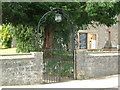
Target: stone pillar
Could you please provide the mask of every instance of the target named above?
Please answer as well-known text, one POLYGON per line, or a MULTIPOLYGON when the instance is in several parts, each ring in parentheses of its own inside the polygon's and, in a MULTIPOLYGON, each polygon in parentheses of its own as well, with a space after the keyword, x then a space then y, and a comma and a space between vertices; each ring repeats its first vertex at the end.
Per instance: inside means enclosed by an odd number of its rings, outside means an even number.
POLYGON ((79 81, 79 79, 84 79, 85 70, 83 69, 85 69, 85 65, 84 65, 86 61, 87 53, 87 52, 83 50, 84 51, 80 50, 77 50, 76 53, 76 77, 79 81))
POLYGON ((2 86, 2 60, 0 58, 0 86, 2 86))
POLYGON ((34 55, 36 66, 36 71, 38 75, 39 82, 42 83, 43 73, 43 52, 32 52, 33 57, 34 55))
MULTIPOLYGON (((2 28, 2 2, 0 0, 0 31, 2 28)), ((1 38, 0 39, 0 49, 2 47, 1 38)))
MULTIPOLYGON (((0 29, 2 29, 2 2, 0 0, 0 29)), ((2 60, 0 60, 0 86, 2 86, 2 60)))
MULTIPOLYGON (((120 52, 120 23, 119 21, 118 24, 118 43, 117 47, 120 52)), ((120 16, 119 14, 118 19, 120 21, 120 16)))

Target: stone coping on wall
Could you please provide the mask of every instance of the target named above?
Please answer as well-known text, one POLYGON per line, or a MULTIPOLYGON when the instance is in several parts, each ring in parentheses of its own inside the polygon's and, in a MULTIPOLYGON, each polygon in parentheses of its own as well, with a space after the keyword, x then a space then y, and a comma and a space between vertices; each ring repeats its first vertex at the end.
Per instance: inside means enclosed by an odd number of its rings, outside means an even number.
POLYGON ((0 56, 11 56, 22 55, 31 55, 31 53, 18 53, 16 54, 0 54, 0 56))
POLYGON ((0 54, 0 60, 4 60, 9 59, 9 60, 14 59, 12 60, 18 59, 22 59, 20 58, 24 59, 28 59, 26 60, 31 59, 33 59, 34 58, 36 53, 41 53, 43 56, 43 52, 31 52, 29 53, 25 53, 11 54, 0 54))
POLYGON ((103 50, 99 51, 101 50, 97 51, 89 51, 85 50, 88 52, 93 53, 120 53, 120 51, 101 51, 103 50))
POLYGON ((31 55, 23 55, 23 56, 0 56, 0 60, 8 60, 9 59, 9 60, 21 59, 22 60, 22 59, 31 59, 31 58, 34 58, 34 56, 31 56, 31 55), (22 58, 22 59, 21 58, 22 58))
POLYGON ((116 56, 120 55, 120 53, 101 53, 97 54, 87 54, 90 56, 116 56))
POLYGON ((118 51, 93 51, 83 50, 76 50, 77 54, 79 51, 81 52, 82 51, 86 52, 89 56, 119 56, 120 54, 120 52, 118 51))
POLYGON ((27 59, 28 60, 28 59, 33 59, 34 58, 34 55, 32 53, 18 53, 18 54, 0 54, 0 60, 6 60, 7 59, 7 60, 9 59, 9 60, 14 59, 15 60, 15 59, 21 59, 22 60, 22 59, 27 59), (21 59, 21 58, 23 58, 21 59))

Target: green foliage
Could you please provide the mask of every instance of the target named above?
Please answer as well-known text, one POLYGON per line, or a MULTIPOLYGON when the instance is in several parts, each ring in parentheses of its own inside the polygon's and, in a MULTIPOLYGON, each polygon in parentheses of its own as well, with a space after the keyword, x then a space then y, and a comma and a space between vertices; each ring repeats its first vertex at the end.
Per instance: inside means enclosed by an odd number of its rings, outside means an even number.
POLYGON ((4 24, 3 23, 2 28, 0 31, 0 39, 2 43, 2 48, 10 48, 11 46, 12 35, 11 31, 14 29, 12 25, 10 24, 4 24))
POLYGON ((86 11, 87 11, 90 18, 90 22, 92 19, 92 21, 97 22, 100 24, 103 24, 109 26, 107 27, 111 26, 116 23, 117 20, 115 16, 118 16, 116 15, 120 14, 120 8, 117 6, 120 5, 120 2, 96 2, 90 3, 91 2, 87 3, 87 6, 86 11))
POLYGON ((62 76, 72 77, 73 75, 73 56, 71 55, 72 53, 71 52, 61 51, 57 52, 59 51, 54 51, 52 55, 51 56, 46 58, 47 57, 44 57, 45 61, 44 62, 45 67, 44 68, 44 73, 53 75, 62 76))
MULTIPOLYGON (((116 18, 115 16, 119 14, 120 14, 120 10, 119 5, 120 7, 120 2, 3 2, 2 4, 3 18, 2 16, 3 22, 4 23, 12 23, 12 24, 17 26, 17 29, 16 29, 14 34, 16 38, 17 42, 17 47, 18 52, 26 52, 35 51, 37 50, 33 43, 35 42, 34 31, 34 27, 37 26, 39 20, 46 12, 50 11, 50 8, 64 8, 65 12, 70 18, 73 23, 76 30, 82 29, 80 28, 84 26, 87 27, 88 24, 93 24, 96 22, 99 24, 103 24, 109 26, 110 26, 117 22, 116 18)), ((54 43, 55 42, 59 41, 61 44, 61 45, 66 44, 67 47, 69 45, 67 45, 70 40, 68 39, 70 35, 70 31, 69 20, 67 20, 62 14, 62 22, 58 23, 55 22, 54 17, 56 13, 54 12, 46 18, 46 21, 44 18, 42 25, 43 29, 45 27, 55 27, 54 43)), ((44 36, 43 34, 40 38, 42 39, 44 36)), ((58 42, 56 45, 60 46, 60 45, 58 42)), ((41 33, 44 34, 44 33, 45 32, 41 33)), ((60 48, 62 47, 58 47, 60 48)))
MULTIPOLYGON (((99 24, 104 24, 108 26, 112 25, 117 20, 114 17, 119 14, 120 14, 120 10, 119 5, 120 7, 120 2, 4 2, 2 3, 3 11, 3 23, 10 22, 14 24, 22 24, 33 25, 33 26, 37 24, 39 20, 42 16, 44 14, 50 10, 50 8, 64 8, 66 13, 70 16, 70 17, 74 23, 74 25, 80 26, 90 24, 92 20, 93 21, 96 21, 101 23, 99 24)), ((45 24, 48 25, 56 25, 56 21, 55 23, 54 18, 55 13, 52 13, 47 19, 45 24)), ((66 24, 68 24, 67 22, 66 24)))
MULTIPOLYGON (((61 57, 63 58, 58 57, 60 58, 57 57, 57 61, 56 58, 52 58, 52 59, 46 62, 45 63, 45 72, 43 73, 49 74, 63 76, 67 76, 72 77, 73 75, 73 63, 69 62, 71 63, 65 62, 67 61, 66 58, 68 57, 61 57), (61 59, 59 60, 58 61, 59 58, 61 59)), ((73 59, 69 59, 69 61, 71 60, 73 59)))
POLYGON ((68 46, 67 48, 69 41, 70 43, 70 38, 71 30, 69 25, 66 25, 64 22, 63 24, 59 23, 60 24, 56 26, 56 29, 54 35, 54 45, 55 43, 54 48, 56 48, 60 50, 61 50, 66 48, 67 50, 68 46), (63 47, 63 45, 66 46, 66 47, 63 47))
MULTIPOLYGON (((45 69, 45 73, 50 74, 62 76, 67 76, 72 77, 73 75, 73 63, 59 62, 58 63, 57 59, 53 60, 51 60, 47 62, 46 63, 45 69)), ((61 59, 66 60, 64 58, 61 59)))
POLYGON ((60 76, 64 76, 73 77, 73 63, 68 63, 62 62, 61 65, 62 69, 61 67, 61 71, 60 76))
POLYGON ((0 31, 0 35, 1 33, 0 37, 2 44, 4 48, 10 48, 11 46, 11 42, 12 38, 15 38, 16 39, 17 47, 16 45, 17 49, 17 52, 26 52, 35 51, 38 49, 34 46, 35 44, 35 40, 33 39, 35 39, 34 35, 35 31, 34 33, 34 28, 26 25, 20 25, 14 26, 11 24, 4 24, 3 23, 2 28, 0 31))
POLYGON ((27 25, 23 26, 24 25, 18 25, 14 31, 14 34, 13 32, 15 39, 16 37, 17 48, 17 52, 26 52, 35 51, 36 49, 37 48, 33 45, 35 45, 35 41, 34 38, 35 40, 34 33, 34 28, 29 26, 29 28, 27 25))

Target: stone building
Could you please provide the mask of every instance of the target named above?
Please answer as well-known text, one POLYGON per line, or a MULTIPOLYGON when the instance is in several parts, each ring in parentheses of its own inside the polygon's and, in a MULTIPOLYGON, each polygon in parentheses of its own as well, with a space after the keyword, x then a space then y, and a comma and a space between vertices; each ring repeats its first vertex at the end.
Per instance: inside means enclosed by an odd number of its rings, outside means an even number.
POLYGON ((108 49, 108 46, 113 49, 117 49, 118 43, 118 23, 112 26, 113 27, 109 27, 102 25, 101 25, 94 27, 92 25, 88 25, 88 26, 87 30, 80 30, 77 32, 78 40, 77 38, 78 42, 78 47, 76 48, 81 49, 101 49, 105 48, 108 49))

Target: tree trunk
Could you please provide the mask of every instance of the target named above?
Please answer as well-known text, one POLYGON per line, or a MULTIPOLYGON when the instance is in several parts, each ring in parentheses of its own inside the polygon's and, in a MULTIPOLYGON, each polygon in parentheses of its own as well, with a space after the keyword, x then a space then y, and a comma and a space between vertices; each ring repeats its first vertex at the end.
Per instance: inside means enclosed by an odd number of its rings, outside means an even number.
POLYGON ((45 55, 50 55, 52 50, 54 47, 53 39, 54 33, 54 29, 56 29, 52 26, 47 27, 47 25, 44 30, 45 31, 44 42, 44 48, 43 46, 44 50, 44 55, 47 56, 45 55))

